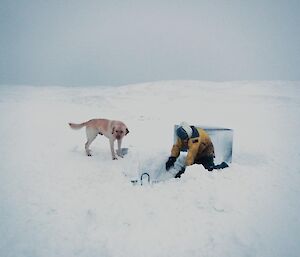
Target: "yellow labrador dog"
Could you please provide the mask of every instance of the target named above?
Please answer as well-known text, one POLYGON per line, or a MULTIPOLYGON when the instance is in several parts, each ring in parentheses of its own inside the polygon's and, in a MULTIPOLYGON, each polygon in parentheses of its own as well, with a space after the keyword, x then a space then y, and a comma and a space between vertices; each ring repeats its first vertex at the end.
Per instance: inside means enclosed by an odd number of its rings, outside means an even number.
POLYGON ((106 136, 109 140, 112 157, 113 161, 117 159, 114 148, 114 141, 117 140, 118 144, 118 150, 117 152, 118 156, 123 157, 121 150, 121 146, 123 137, 129 133, 127 126, 123 122, 115 120, 101 119, 92 119, 81 124, 69 123, 69 126, 73 129, 77 130, 83 128, 81 127, 86 127, 86 131, 87 141, 85 144, 86 155, 91 156, 91 151, 89 148, 90 145, 97 136, 98 134, 106 136))

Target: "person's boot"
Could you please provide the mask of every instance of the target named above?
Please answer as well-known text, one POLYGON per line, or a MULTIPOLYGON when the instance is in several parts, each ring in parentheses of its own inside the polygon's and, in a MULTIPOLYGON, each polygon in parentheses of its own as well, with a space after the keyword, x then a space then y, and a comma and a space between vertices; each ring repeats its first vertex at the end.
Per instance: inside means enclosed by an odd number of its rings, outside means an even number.
POLYGON ((229 167, 227 163, 225 162, 221 162, 223 163, 214 166, 214 169, 223 169, 229 167))

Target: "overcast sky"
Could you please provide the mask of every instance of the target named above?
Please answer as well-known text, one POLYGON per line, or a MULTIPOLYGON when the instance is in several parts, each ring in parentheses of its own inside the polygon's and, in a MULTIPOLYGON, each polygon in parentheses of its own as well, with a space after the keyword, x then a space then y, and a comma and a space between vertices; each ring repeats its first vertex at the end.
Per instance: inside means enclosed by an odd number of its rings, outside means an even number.
POLYGON ((219 81, 232 80, 300 80, 300 0, 253 0, 249 1, 243 0, 195 0, 141 1, 91 0, 0 0, 0 84, 67 85, 117 85, 162 80, 215 80, 219 81))

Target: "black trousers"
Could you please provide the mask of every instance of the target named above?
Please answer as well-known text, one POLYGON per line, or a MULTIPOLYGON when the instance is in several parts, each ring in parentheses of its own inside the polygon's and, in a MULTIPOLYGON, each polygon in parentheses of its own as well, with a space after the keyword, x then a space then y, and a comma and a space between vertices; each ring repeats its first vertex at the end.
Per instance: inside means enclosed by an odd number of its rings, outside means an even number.
POLYGON ((202 164, 206 170, 207 169, 208 171, 212 171, 215 167, 214 161, 214 157, 212 156, 206 156, 195 160, 194 163, 197 164, 202 164))

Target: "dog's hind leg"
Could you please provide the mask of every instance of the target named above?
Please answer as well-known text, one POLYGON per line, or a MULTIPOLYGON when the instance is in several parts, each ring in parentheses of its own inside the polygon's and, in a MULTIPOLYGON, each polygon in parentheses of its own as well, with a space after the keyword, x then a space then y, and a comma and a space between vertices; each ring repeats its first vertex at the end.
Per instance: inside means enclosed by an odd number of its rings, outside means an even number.
POLYGON ((94 140, 97 136, 99 132, 93 128, 87 127, 86 130, 87 142, 85 144, 85 148, 87 156, 92 156, 91 153, 91 149, 90 151, 89 147, 94 140))

